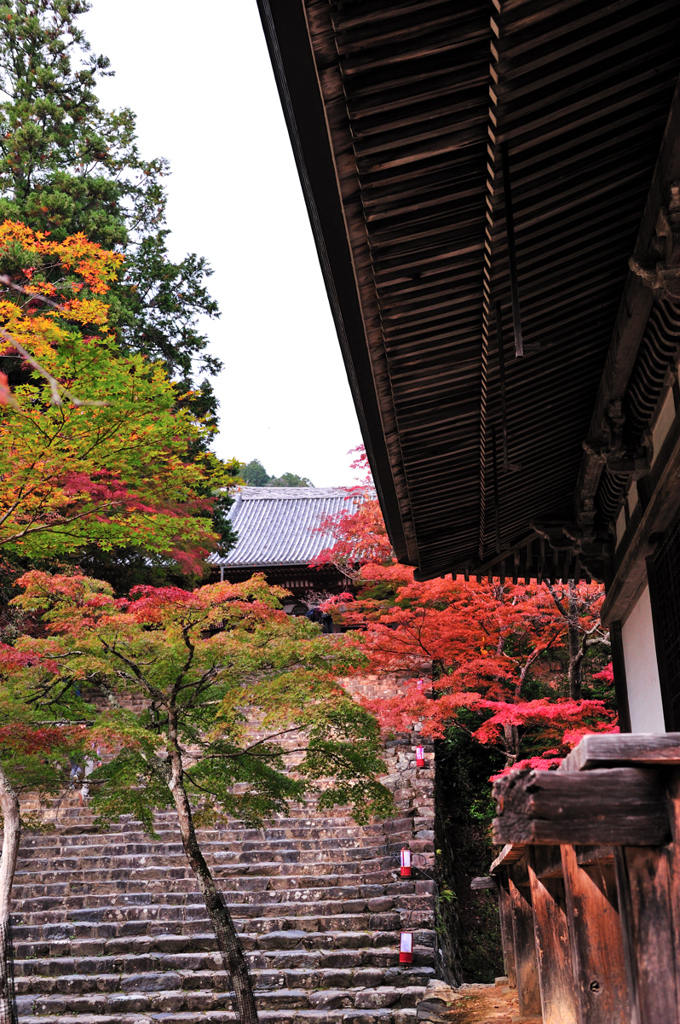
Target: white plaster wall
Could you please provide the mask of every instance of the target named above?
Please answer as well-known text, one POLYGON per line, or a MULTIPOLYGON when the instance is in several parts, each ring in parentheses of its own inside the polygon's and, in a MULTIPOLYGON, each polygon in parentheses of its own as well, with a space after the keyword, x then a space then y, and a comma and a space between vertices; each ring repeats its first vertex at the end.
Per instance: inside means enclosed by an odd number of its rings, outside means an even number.
POLYGON ((632 733, 662 733, 666 731, 665 727, 655 646, 649 588, 645 587, 622 627, 622 636, 632 733))

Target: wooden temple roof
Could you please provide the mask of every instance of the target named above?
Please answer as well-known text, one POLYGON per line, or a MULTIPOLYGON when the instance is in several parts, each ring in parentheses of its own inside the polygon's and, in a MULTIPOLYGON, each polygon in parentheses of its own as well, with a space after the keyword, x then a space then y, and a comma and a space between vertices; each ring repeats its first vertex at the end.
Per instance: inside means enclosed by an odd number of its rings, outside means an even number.
POLYGON ((572 544, 560 545, 549 524, 580 523, 576 492, 588 476, 584 452, 610 346, 620 330, 620 306, 680 68, 680 7, 675 0, 503 0, 258 0, 351 386, 385 517, 398 559, 416 566, 421 578, 459 571, 524 576, 603 575, 598 559, 579 563, 572 544))

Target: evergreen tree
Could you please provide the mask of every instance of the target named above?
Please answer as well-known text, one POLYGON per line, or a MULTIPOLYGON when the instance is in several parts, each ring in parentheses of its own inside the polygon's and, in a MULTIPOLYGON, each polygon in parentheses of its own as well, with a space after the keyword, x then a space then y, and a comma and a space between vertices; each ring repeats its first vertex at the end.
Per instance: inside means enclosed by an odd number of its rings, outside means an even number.
POLYGON ((241 475, 245 483, 249 486, 261 487, 265 486, 276 487, 312 487, 313 483, 309 479, 290 472, 283 473, 280 477, 275 477, 268 474, 260 460, 254 459, 242 468, 241 475))
POLYGON ((244 467, 241 474, 243 479, 248 486, 254 486, 259 487, 268 485, 271 479, 259 459, 254 459, 244 467))
POLYGON ((168 172, 167 162, 160 158, 145 160, 139 152, 134 114, 131 110, 105 111, 95 92, 98 77, 112 74, 107 57, 93 54, 76 20, 92 6, 87 0, 6 0, 0 3, 0 217, 20 221, 58 241, 80 231, 92 241, 125 254, 124 270, 111 295, 111 321, 123 350, 163 360, 171 377, 180 382, 185 402, 214 420, 218 404, 207 376, 221 368, 220 361, 206 352, 208 340, 199 327, 200 316, 218 317, 218 308, 204 284, 211 271, 205 260, 192 253, 176 264, 168 256, 163 178, 168 172))

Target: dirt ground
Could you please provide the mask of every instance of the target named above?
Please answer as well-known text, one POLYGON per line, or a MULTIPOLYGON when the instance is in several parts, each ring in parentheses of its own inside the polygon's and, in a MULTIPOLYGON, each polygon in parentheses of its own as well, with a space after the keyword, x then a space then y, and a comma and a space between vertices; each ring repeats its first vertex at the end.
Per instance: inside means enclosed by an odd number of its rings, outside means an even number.
POLYGON ((541 1019, 520 1017, 515 989, 511 989, 506 985, 471 990, 460 998, 448 1014, 446 1020, 452 1024, 521 1024, 537 1021, 541 1019))

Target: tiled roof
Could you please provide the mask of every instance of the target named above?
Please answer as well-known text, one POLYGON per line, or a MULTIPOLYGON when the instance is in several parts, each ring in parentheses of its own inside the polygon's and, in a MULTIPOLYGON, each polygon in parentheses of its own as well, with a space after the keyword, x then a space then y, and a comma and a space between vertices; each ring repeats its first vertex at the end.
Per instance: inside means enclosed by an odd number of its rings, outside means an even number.
POLYGON ((357 499, 343 488, 281 487, 243 487, 238 492, 230 513, 230 519, 238 535, 237 544, 224 556, 211 556, 209 560, 216 565, 249 567, 283 565, 307 565, 326 547, 333 543, 331 533, 315 531, 324 516, 350 508, 357 499))

